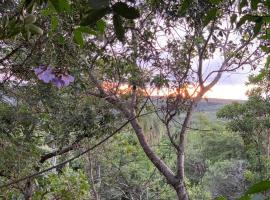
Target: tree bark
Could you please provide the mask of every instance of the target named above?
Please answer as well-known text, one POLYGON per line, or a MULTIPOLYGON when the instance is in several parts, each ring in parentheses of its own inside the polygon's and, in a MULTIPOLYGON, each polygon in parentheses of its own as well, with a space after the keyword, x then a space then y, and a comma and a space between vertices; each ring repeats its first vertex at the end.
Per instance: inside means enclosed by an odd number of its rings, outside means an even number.
POLYGON ((270 134, 268 134, 267 139, 268 137, 267 146, 267 155, 269 158, 270 154, 270 134))
POLYGON ((159 158, 150 146, 146 140, 142 129, 139 124, 135 116, 131 115, 130 119, 131 118, 132 119, 130 122, 136 134, 140 144, 144 151, 147 156, 155 166, 160 172, 163 176, 164 175, 170 185, 172 185, 176 183, 176 179, 175 175, 172 171, 164 162, 161 158, 159 158))
POLYGON ((180 184, 176 185, 174 188, 177 194, 178 200, 189 200, 189 199, 186 188, 185 189, 184 181, 180 182, 180 184))
POLYGON ((93 159, 91 153, 88 153, 87 162, 88 160, 88 167, 87 172, 89 173, 87 173, 91 182, 92 186, 91 191, 92 189, 93 197, 96 200, 100 200, 100 197, 96 187, 96 183, 93 171, 93 165, 92 161, 96 159, 93 159))
POLYGON ((166 179, 168 184, 172 186, 176 192, 178 199, 179 200, 189 200, 187 191, 184 184, 184 168, 182 167, 184 163, 183 159, 180 160, 182 161, 181 170, 183 173, 181 173, 183 176, 179 177, 175 175, 172 171, 164 162, 161 158, 159 158, 151 148, 145 139, 143 131, 138 122, 135 118, 129 122, 131 123, 131 124, 144 151, 147 156, 152 162, 155 166, 166 179))
POLYGON ((30 180, 27 180, 24 190, 23 195, 24 195, 24 199, 27 200, 32 200, 33 193, 34 187, 34 185, 32 179, 28 179, 30 180))
POLYGON ((184 182, 185 173, 184 170, 185 152, 186 134, 188 127, 189 123, 190 123, 193 110, 194 106, 194 102, 192 102, 192 103, 187 111, 181 130, 179 134, 179 142, 177 156, 177 177, 181 179, 180 180, 184 182))
POLYGON ((177 194, 178 200, 187 200, 189 199, 187 191, 185 187, 184 181, 185 175, 184 165, 185 161, 185 148, 186 138, 186 134, 191 118, 195 102, 192 102, 188 110, 187 111, 179 136, 179 142, 177 154, 177 164, 176 162, 177 168, 177 172, 176 176, 179 181, 179 183, 173 187, 175 188, 177 194))

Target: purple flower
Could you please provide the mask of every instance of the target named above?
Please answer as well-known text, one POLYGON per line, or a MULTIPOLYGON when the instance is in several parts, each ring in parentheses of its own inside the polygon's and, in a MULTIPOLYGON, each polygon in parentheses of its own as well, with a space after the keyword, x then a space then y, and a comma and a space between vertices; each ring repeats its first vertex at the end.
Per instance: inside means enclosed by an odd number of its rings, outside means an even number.
POLYGON ((64 82, 64 86, 68 86, 71 82, 74 82, 74 77, 70 75, 64 74, 61 76, 61 80, 64 82))
POLYGON ((70 75, 64 74, 62 74, 57 77, 55 77, 52 81, 52 82, 55 86, 59 88, 68 86, 71 82, 74 82, 74 77, 70 75))
POLYGON ((45 69, 46 71, 46 67, 43 65, 39 66, 39 67, 34 69, 35 74, 38 75, 44 71, 45 69))
POLYGON ((45 67, 44 65, 41 65, 41 66, 35 69, 34 68, 35 73, 38 77, 38 79, 43 81, 44 83, 48 83, 52 81, 55 77, 55 73, 54 75, 52 68, 48 66, 49 67, 45 67))
POLYGON ((53 85, 54 85, 58 88, 60 89, 60 88, 64 87, 64 81, 62 80, 60 79, 62 78, 56 77, 51 81, 53 85))
POLYGON ((60 88, 70 85, 71 82, 74 82, 74 77, 66 73, 62 74, 58 72, 58 73, 49 66, 47 67, 44 65, 40 65, 39 67, 34 69, 35 74, 37 75, 39 80, 43 81, 45 83, 50 83, 50 82, 57 87, 60 88))
POLYGON ((55 77, 55 73, 54 75, 51 69, 48 69, 46 70, 39 75, 38 74, 39 79, 43 81, 44 83, 48 83, 52 81, 55 77))

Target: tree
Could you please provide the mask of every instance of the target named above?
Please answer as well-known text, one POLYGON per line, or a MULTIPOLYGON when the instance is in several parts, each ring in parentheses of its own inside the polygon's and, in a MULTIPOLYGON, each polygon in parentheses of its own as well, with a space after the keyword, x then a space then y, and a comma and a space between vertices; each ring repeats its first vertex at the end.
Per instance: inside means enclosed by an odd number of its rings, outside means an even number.
MULTIPOLYGON (((249 55, 247 46, 250 44, 251 37, 240 44, 229 45, 231 42, 229 36, 231 33, 230 24, 225 30, 217 25, 227 16, 225 12, 221 14, 222 18, 210 17, 213 12, 217 11, 217 5, 211 4, 205 5, 201 2, 198 4, 192 4, 186 13, 186 18, 181 21, 182 27, 177 20, 179 16, 163 11, 162 9, 167 9, 177 5, 173 3, 164 5, 161 9, 161 14, 164 14, 164 23, 169 25, 164 30, 172 35, 167 34, 168 39, 168 45, 161 49, 148 47, 157 55, 154 59, 150 55, 148 59, 153 63, 149 68, 148 73, 155 77, 152 83, 159 87, 164 85, 169 85, 171 89, 180 88, 186 96, 179 94, 174 96, 169 96, 166 102, 164 111, 162 108, 156 108, 156 110, 162 109, 161 117, 161 121, 167 126, 168 136, 171 140, 172 145, 175 147, 178 158, 176 164, 176 171, 175 175, 169 167, 164 163, 150 147, 145 138, 141 127, 138 121, 134 119, 137 107, 135 104, 138 90, 133 88, 129 102, 124 103, 123 99, 117 94, 112 98, 101 86, 96 78, 92 74, 92 70, 89 77, 96 86, 98 92, 95 96, 100 96, 118 107, 127 119, 133 119, 130 122, 136 134, 143 149, 148 157, 162 174, 164 175, 168 182, 177 192, 179 199, 188 199, 184 184, 184 149, 186 133, 191 118, 192 112, 197 103, 208 90, 217 83, 224 71, 230 71, 248 63, 251 64, 251 60, 256 59, 257 50, 249 55), (224 59, 218 70, 214 70, 205 76, 203 76, 204 60, 210 58, 219 47, 222 48, 224 59), (171 124, 180 111, 185 114, 181 130, 176 135, 172 135, 170 129, 171 124), (187 28, 189 32, 180 32, 187 37, 179 36, 174 31, 174 27, 180 27, 187 28), (193 96, 184 89, 187 84, 193 85, 197 88, 193 96), (195 69, 191 67, 194 61, 198 56, 198 68, 195 69), (192 9, 197 9, 195 15, 192 9), (204 18, 204 13, 210 13, 204 18), (215 39, 220 42, 213 43, 215 39), (155 76, 155 70, 159 73, 155 76), (165 53, 165 59, 162 58, 165 53), (128 107, 122 105, 130 105, 128 107)), ((120 61, 120 56, 115 50, 112 54, 120 61)), ((151 54, 146 51, 142 53, 144 57, 151 54)), ((136 59, 138 64, 140 56, 137 51, 136 59)), ((157 39, 156 33, 152 33, 153 37, 157 39)), ((148 62, 143 57, 142 63, 148 62)), ((134 37, 135 33, 133 31, 130 35, 134 37)), ((160 42, 158 41, 152 41, 151 44, 160 42)), ((141 32, 144 30, 142 26, 139 30, 141 32)), ((143 43, 138 45, 148 46, 143 43)), ((151 31, 151 28, 146 29, 151 31)), ((118 82, 123 83, 123 81, 118 82)))
MULTIPOLYGON (((127 2, 101 1, 101 4, 91 0, 88 8, 84 1, 33 1, 6 3, 11 8, 2 13, 6 16, 2 21, 3 57, 1 61, 4 73, 8 76, 16 77, 15 85, 19 80, 27 81, 26 85, 47 83, 61 88, 68 85, 64 78, 71 74, 75 76, 74 91, 79 90, 80 94, 91 95, 96 101, 111 105, 114 116, 120 116, 130 122, 141 146, 147 157, 165 178, 168 184, 173 187, 177 194, 179 199, 184 200, 188 199, 184 181, 185 174, 184 169, 186 135, 194 108, 200 100, 220 79, 223 74, 249 65, 254 66, 264 56, 258 47, 251 50, 250 46, 257 46, 252 41, 257 34, 256 29, 249 31, 254 26, 250 25, 242 29, 244 37, 238 36, 237 31, 230 22, 230 14, 235 12, 236 6, 226 1, 185 1, 178 2, 167 1, 161 2, 127 2), (166 128, 168 137, 175 150, 177 160, 173 167, 169 167, 164 161, 149 145, 137 116, 144 110, 146 105, 155 111, 159 118, 166 128), (169 87, 169 95, 160 98, 154 97, 150 94, 151 89, 169 87), (221 58, 220 62, 214 67, 207 71, 207 62, 214 60, 216 55, 221 58), (172 127, 173 123, 181 123, 181 128, 173 133, 172 127), (37 22, 33 15, 36 11, 38 18, 37 22), (28 74, 34 69, 40 72, 28 74), (192 86, 192 93, 187 89, 192 86), (44 34, 38 38, 36 34, 44 34), (44 65, 38 68, 33 66, 44 65), (162 37, 163 33, 167 38, 162 37)), ((4 81, 7 86, 4 91, 13 91, 14 81, 8 78, 4 81)), ((51 156, 59 155, 59 151, 51 156)))
POLYGON ((250 165, 249 169, 254 173, 254 172, 259 174, 259 176, 255 175, 255 177, 250 179, 251 182, 255 182, 259 180, 266 179, 269 177, 269 151, 270 147, 269 124, 269 108, 268 81, 268 73, 266 73, 267 65, 266 65, 257 76, 251 76, 249 84, 254 84, 254 88, 249 91, 249 98, 247 102, 241 103, 236 103, 226 106, 218 112, 218 117, 227 120, 227 124, 228 128, 237 133, 243 138, 246 148, 246 154, 249 159, 250 165))

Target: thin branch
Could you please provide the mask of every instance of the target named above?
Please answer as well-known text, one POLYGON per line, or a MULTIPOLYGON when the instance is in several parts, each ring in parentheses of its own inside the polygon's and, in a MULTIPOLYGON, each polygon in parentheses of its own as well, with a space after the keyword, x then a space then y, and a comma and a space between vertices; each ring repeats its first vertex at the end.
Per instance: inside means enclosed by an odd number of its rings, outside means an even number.
POLYGON ((165 124, 166 127, 166 131, 168 136, 171 143, 175 148, 176 149, 178 149, 178 145, 176 143, 173 138, 169 127, 169 123, 165 124))
POLYGON ((199 84, 202 88, 203 87, 203 83, 204 83, 202 75, 203 61, 205 52, 207 48, 207 46, 213 34, 215 25, 215 21, 213 22, 212 22, 209 34, 202 48, 200 48, 198 47, 199 55, 199 59, 198 74, 199 84))
POLYGON ((4 61, 8 59, 13 55, 23 46, 25 45, 23 44, 20 45, 14 49, 8 54, 3 58, 0 59, 0 63, 1 65, 4 61))
POLYGON ((66 164, 78 158, 94 149, 104 143, 111 138, 125 127, 133 120, 139 117, 147 115, 152 113, 154 112, 150 112, 142 114, 141 113, 141 112, 146 104, 143 104, 143 106, 138 114, 139 115, 133 116, 135 117, 128 120, 124 123, 112 133, 96 144, 82 152, 71 158, 58 164, 51 167, 38 172, 32 174, 16 180, 10 182, 6 184, 0 186, 0 189, 5 188, 18 183, 24 181, 42 174, 51 170, 57 168, 66 164))
MULTIPOLYGON (((200 95, 202 95, 210 89, 218 82, 222 75, 222 71, 223 72, 227 70, 228 70, 227 67, 228 62, 233 58, 233 55, 232 55, 228 57, 223 61, 223 62, 218 71, 219 71, 215 77, 208 85, 204 87, 204 90, 200 92, 200 95)), ((239 51, 246 47, 250 42, 252 40, 248 40, 235 50, 234 52, 238 52, 239 51)), ((206 78, 205 77, 204 83, 213 73, 212 71, 211 74, 210 72, 206 78)))
POLYGON ((40 161, 38 162, 43 163, 47 160, 53 157, 61 155, 75 149, 77 145, 78 145, 80 141, 84 139, 85 138, 84 136, 86 135, 81 135, 83 136, 79 136, 71 145, 66 147, 62 149, 59 149, 50 153, 46 154, 42 156, 41 157, 40 161))
POLYGON ((29 175, 6 184, 0 186, 0 189, 3 188, 16 184, 20 182, 37 176, 56 168, 64 165, 80 157, 90 151, 94 149, 108 140, 112 137, 122 129, 130 122, 128 121, 126 122, 111 134, 96 144, 90 148, 89 148, 75 156, 65 161, 51 167, 33 174, 29 175))
POLYGON ((185 141, 185 137, 188 125, 191 119, 192 113, 196 102, 192 102, 188 110, 187 111, 179 136, 179 142, 177 156, 177 164, 176 162, 177 168, 177 177, 178 177, 182 180, 184 180, 184 157, 185 141))

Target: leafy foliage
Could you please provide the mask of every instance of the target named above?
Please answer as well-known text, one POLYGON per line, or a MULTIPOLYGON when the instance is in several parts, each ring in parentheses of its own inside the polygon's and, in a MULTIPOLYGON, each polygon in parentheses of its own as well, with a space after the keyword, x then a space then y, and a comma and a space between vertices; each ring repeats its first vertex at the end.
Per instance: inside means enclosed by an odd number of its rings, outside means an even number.
MULTIPOLYGON (((252 178, 255 173, 260 173, 261 177, 268 176, 268 159, 264 154, 266 130, 269 126, 268 113, 268 100, 259 95, 244 105, 238 104, 223 109, 218 116, 231 120, 229 124, 230 130, 240 132, 239 135, 225 131, 219 123, 214 125, 202 116, 193 127, 189 127, 191 114, 202 96, 216 84, 224 71, 233 71, 248 64, 254 68, 265 54, 269 53, 267 45, 268 4, 260 1, 250 2, 240 1, 238 13, 233 9, 236 2, 218 0, 198 1, 166 1, 52 0, 27 0, 25 1, 4 1, 1 6, 0 35, 1 75, 3 79, 1 83, 0 127, 0 163, 2 167, 0 171, 1 180, 4 184, 51 166, 60 164, 54 171, 38 176, 34 175, 13 183, 14 187, 1 188, 4 198, 45 199, 175 199, 177 195, 171 191, 176 190, 179 199, 188 199, 187 189, 194 199, 207 199, 222 195, 229 198, 239 197, 248 181, 255 182, 259 177, 252 178), (70 158, 76 158, 103 138, 110 138, 126 119, 132 126, 122 130, 121 134, 84 157, 72 162, 67 166, 63 166, 61 162, 70 158), (208 74, 205 64, 217 55, 225 59, 218 69, 211 69, 208 74), (168 88, 171 94, 158 97, 149 95, 151 90, 168 88), (261 49, 252 50, 258 43, 253 41, 257 37, 262 40, 261 49), (189 85, 197 89, 192 95, 188 90, 189 85), (243 34, 243 38, 236 41, 233 36, 243 34), (230 19, 231 26, 224 27, 224 22, 230 19), (144 118, 136 119, 142 113, 144 118), (189 138, 185 147, 185 137, 189 138), (186 153, 186 166, 183 159, 186 153), (252 10, 245 10, 250 5, 252 10)), ((248 198, 253 191, 260 191, 267 186, 259 184, 245 194, 248 198)), ((267 82, 266 70, 254 79, 267 82)))

